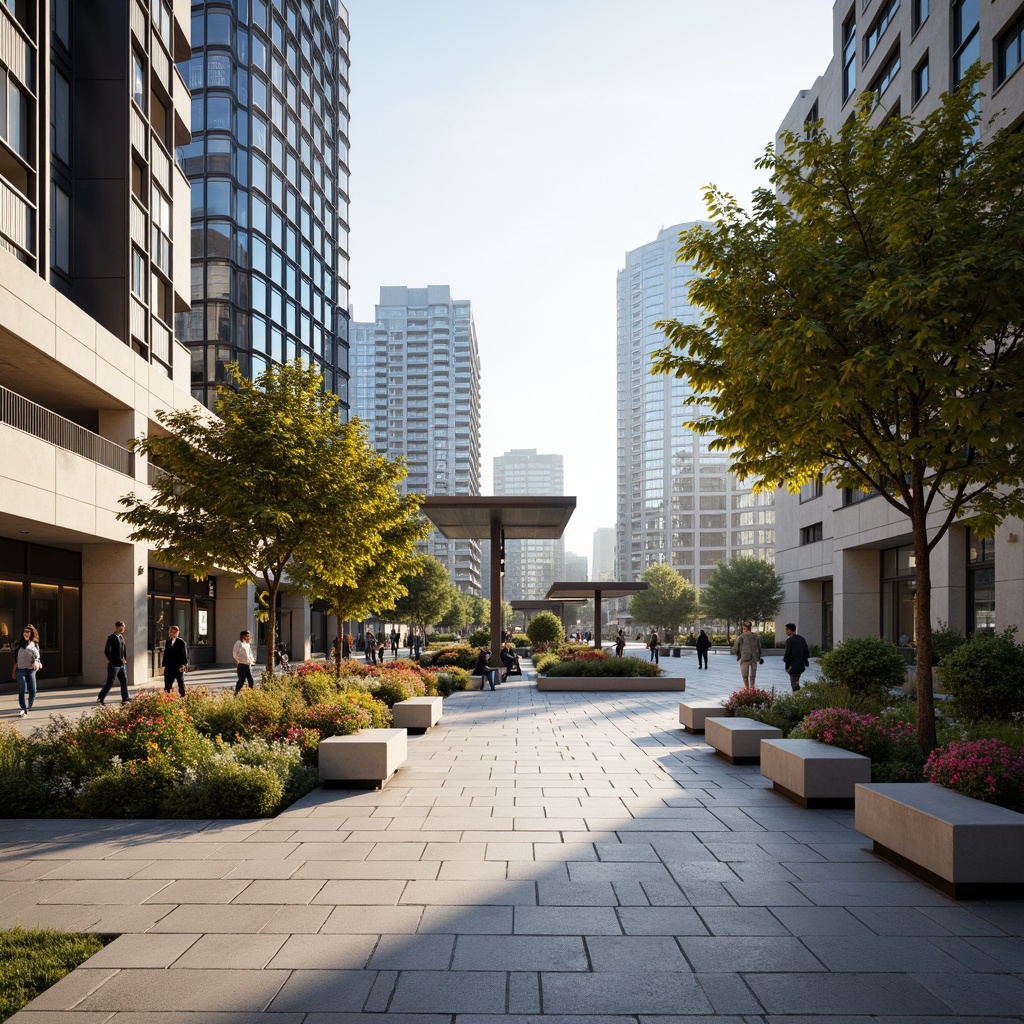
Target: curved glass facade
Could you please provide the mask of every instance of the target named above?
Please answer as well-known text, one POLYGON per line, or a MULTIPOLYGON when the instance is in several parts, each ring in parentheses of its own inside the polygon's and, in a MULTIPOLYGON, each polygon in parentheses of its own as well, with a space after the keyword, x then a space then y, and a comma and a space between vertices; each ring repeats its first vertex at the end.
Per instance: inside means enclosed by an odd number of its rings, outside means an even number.
POLYGON ((192 351, 192 394, 212 409, 226 363, 237 360, 245 376, 255 377, 271 362, 287 362, 299 357, 322 370, 326 386, 348 404, 348 231, 349 34, 346 9, 336 0, 213 0, 192 3, 192 59, 179 67, 192 95, 192 143, 178 148, 178 159, 192 186, 191 258, 191 311, 178 315, 177 335, 192 351))

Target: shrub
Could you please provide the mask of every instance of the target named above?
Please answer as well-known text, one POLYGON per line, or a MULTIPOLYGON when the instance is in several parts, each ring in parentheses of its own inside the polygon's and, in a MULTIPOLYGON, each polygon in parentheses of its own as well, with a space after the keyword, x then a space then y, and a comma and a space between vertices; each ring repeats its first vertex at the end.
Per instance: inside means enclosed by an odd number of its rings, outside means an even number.
POLYGON ((833 650, 821 656, 822 677, 827 681, 845 686, 851 694, 869 696, 887 694, 889 690, 902 687, 906 680, 906 663, 903 656, 894 644, 875 635, 844 638, 833 650))
POLYGON ((557 660, 545 669, 545 674, 550 677, 582 676, 589 677, 655 677, 663 674, 664 670, 650 662, 633 657, 627 656, 622 658, 581 661, 563 661, 557 660))
MULTIPOLYGON (((393 722, 392 713, 388 705, 365 689, 352 688, 344 691, 340 694, 340 699, 347 702, 351 705, 369 716, 368 728, 390 728, 393 722)), ((322 736, 329 735, 322 732, 322 736)))
POLYGON ((524 633, 514 633, 512 642, 514 646, 518 648, 528 647, 530 644, 529 637, 524 633))
POLYGON ((547 652, 540 654, 535 654, 533 660, 535 670, 540 673, 546 673, 550 667, 560 662, 558 655, 553 652, 547 652))
POLYGON ((456 644, 436 653, 432 659, 432 665, 436 667, 449 667, 453 666, 468 670, 473 670, 479 653, 479 649, 465 644, 456 644))
POLYGON ((491 638, 491 632, 489 628, 480 628, 471 632, 467 639, 467 643, 472 647, 478 648, 490 646, 491 638))
POLYGON ((1015 631, 1011 628, 995 636, 972 635, 966 642, 944 657, 942 665, 943 682, 951 697, 950 710, 955 717, 972 723, 987 718, 1007 720, 1024 711, 1024 649, 1014 642, 1015 631))
POLYGON ((49 792, 33 770, 32 763, 34 755, 33 746, 30 741, 22 737, 12 725, 0 724, 0 810, 4 817, 20 817, 45 812, 50 802, 49 792))
MULTIPOLYGON (((256 818, 272 815, 282 802, 284 787, 281 780, 271 768, 245 765, 227 757, 216 761, 201 772, 194 786, 195 813, 187 816, 215 818, 256 818)), ((175 797, 168 798, 168 809, 175 807, 175 797)))
POLYGON ((774 699, 774 693, 758 688, 741 688, 732 693, 724 705, 727 717, 734 717, 740 710, 770 708, 774 699))
POLYGON ((607 653, 586 643, 566 642, 556 646, 553 651, 561 660, 572 661, 604 660, 610 657, 607 653))
MULTIPOLYGON (((319 784, 317 773, 303 761, 305 743, 301 742, 299 736, 292 736, 288 740, 270 742, 258 739, 235 744, 230 749, 230 754, 236 763, 255 768, 271 770, 282 783, 283 791, 279 804, 286 806, 312 790, 319 784)), ((308 735, 302 735, 301 740, 308 740, 308 735)))
POLYGON ((967 641, 967 637, 964 632, 951 626, 939 619, 938 627, 933 630, 931 635, 932 645, 932 665, 939 665, 947 657, 967 641))
POLYGON ((827 708, 811 712, 790 735, 794 738, 809 738, 861 754, 879 762, 890 760, 902 754, 904 760, 914 748, 914 728, 905 722, 887 724, 874 715, 857 713, 845 708, 827 708))
POLYGON ((968 796, 1024 813, 1024 753, 995 739, 951 743, 932 752, 925 766, 925 773, 927 780, 968 796))
POLYGON ((426 684, 428 693, 447 697, 457 690, 467 690, 471 688, 471 676, 467 670, 456 667, 451 667, 441 671, 433 672, 428 675, 426 684))
POLYGON ((399 670, 380 670, 368 680, 368 689, 371 694, 390 708, 399 702, 417 696, 422 696, 427 692, 424 682, 419 673, 399 670))
MULTIPOLYGON (((785 738, 811 711, 822 707, 821 696, 812 689, 804 687, 795 692, 775 696, 768 705, 760 703, 738 707, 734 712, 735 717, 746 717, 780 728, 785 738)), ((740 690, 739 694, 752 692, 740 690)))
POLYGON ((526 631, 530 643, 535 647, 540 644, 549 643, 561 643, 565 638, 565 629, 559 618, 549 611, 543 611, 534 616, 527 626, 526 631))
POLYGON ((76 796, 75 806, 78 813, 91 818, 130 818, 159 816, 166 792, 180 773, 169 757, 156 754, 148 759, 123 762, 115 761, 106 771, 84 782, 76 796))
POLYGON ((372 717, 370 711, 340 696, 331 702, 314 705, 307 709, 300 724, 304 727, 317 730, 321 739, 337 735, 351 735, 363 728, 371 727, 372 717))

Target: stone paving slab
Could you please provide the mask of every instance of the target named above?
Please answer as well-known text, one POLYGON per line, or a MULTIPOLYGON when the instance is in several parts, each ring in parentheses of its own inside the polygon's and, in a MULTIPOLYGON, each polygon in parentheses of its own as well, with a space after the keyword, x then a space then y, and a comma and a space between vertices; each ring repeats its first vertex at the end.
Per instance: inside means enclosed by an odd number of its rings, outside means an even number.
MULTIPOLYGON (((1024 904, 995 901, 956 903, 874 856, 846 810, 797 808, 770 790, 754 767, 727 765, 679 727, 672 694, 540 694, 525 680, 452 696, 436 729, 411 741, 408 764, 382 792, 317 790, 272 820, 230 822, 0 821, 0 925, 43 924, 121 935, 13 1019, 18 1024, 369 1024, 385 1018, 398 1024, 697 1024, 915 1024, 1024 1021, 1024 904)), ((735 662, 722 656, 697 675, 686 658, 666 660, 698 698, 721 699, 736 687, 735 662)))

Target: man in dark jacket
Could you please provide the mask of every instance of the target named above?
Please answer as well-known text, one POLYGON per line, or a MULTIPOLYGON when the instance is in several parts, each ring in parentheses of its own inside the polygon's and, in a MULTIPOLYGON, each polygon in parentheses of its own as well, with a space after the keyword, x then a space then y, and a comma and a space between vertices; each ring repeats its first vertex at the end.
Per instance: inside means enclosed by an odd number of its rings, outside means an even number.
POLYGON ((805 639, 796 632, 796 624, 788 623, 784 626, 787 637, 784 649, 784 662, 785 668, 790 677, 792 689, 795 692, 800 689, 800 676, 809 664, 809 649, 805 639))
POLYGON ((130 701, 126 668, 127 662, 126 646, 123 637, 125 629, 125 622, 117 621, 114 628, 114 632, 108 636, 104 649, 104 654, 107 661, 107 671, 106 680, 97 698, 97 703, 103 705, 116 677, 120 684, 122 704, 130 701))
POLYGON ((186 644, 179 634, 179 628, 173 624, 169 629, 163 652, 163 665, 164 689, 166 693, 170 693, 176 681, 180 696, 185 697, 185 687, 183 675, 188 662, 188 652, 186 644))

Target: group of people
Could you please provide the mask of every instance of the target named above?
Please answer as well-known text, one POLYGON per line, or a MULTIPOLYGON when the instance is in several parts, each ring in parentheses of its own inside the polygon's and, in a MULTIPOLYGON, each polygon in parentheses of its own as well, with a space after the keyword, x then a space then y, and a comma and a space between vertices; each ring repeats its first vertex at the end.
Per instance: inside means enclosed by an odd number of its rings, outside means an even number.
POLYGON ((490 649, 485 648, 480 650, 472 674, 481 677, 481 692, 487 684, 493 692, 497 683, 506 681, 510 675, 523 675, 518 654, 512 644, 503 644, 499 654, 501 668, 490 665, 491 655, 490 649))
MULTIPOLYGON (((752 622, 748 620, 743 622, 742 631, 735 641, 734 652, 739 663, 744 689, 755 689, 758 664, 763 664, 762 648, 759 636, 752 632, 752 622)), ((810 657, 808 644, 804 638, 797 633, 795 623, 786 623, 785 630, 787 638, 783 653, 784 666, 790 679, 793 692, 800 690, 800 677, 809 665, 810 657)))
MULTIPOLYGON (((97 697, 97 704, 103 706, 116 681, 120 689, 121 703, 130 702, 127 669, 128 658, 126 644, 124 639, 125 623, 119 620, 114 625, 114 631, 107 637, 103 652, 107 663, 106 679, 97 697)), ((180 696, 185 697, 184 675, 189 665, 189 651, 177 625, 171 625, 164 643, 162 662, 165 693, 171 693, 176 684, 180 696)), ((248 633, 244 631, 241 638, 248 642, 248 633)), ((235 644, 236 653, 241 641, 235 644)), ((251 665, 255 659, 251 659, 246 665, 251 665)), ((250 687, 252 676, 249 668, 250 687)), ((235 664, 239 664, 237 652, 235 664)), ((241 669, 238 676, 241 680, 241 669)))

